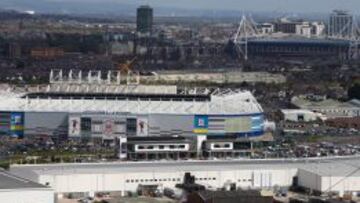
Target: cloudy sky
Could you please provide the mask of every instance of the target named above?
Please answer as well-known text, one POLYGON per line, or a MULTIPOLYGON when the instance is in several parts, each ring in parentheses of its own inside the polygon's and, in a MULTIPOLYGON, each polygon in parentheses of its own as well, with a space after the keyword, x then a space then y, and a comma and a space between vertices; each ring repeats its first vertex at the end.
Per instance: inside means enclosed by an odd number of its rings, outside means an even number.
MULTIPOLYGON (((337 8, 350 10, 354 12, 360 12, 360 0, 48 0, 46 1, 68 2, 72 2, 77 1, 86 3, 91 2, 103 2, 105 1, 117 3, 140 4, 148 3, 149 4, 155 6, 173 7, 191 9, 191 8, 200 9, 221 9, 228 10, 226 9, 237 10, 244 10, 265 11, 278 10, 302 12, 326 12, 329 10, 335 9, 337 8)), ((38 1, 36 0, 25 0, 28 1, 38 1)))

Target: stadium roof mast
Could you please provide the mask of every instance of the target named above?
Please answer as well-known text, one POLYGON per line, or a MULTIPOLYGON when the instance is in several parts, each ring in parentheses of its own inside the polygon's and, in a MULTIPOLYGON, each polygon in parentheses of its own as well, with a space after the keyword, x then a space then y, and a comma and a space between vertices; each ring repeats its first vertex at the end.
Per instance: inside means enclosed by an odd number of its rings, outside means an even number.
POLYGON ((359 51, 360 41, 360 30, 359 23, 358 21, 354 19, 353 21, 352 28, 352 32, 350 37, 349 38, 350 42, 349 53, 349 59, 359 59, 360 55, 359 51))
POLYGON ((255 38, 260 36, 260 33, 257 28, 257 25, 251 17, 247 17, 246 15, 243 15, 236 33, 235 34, 233 38, 233 42, 235 45, 237 49, 244 58, 245 61, 249 60, 248 59, 248 39, 255 38))
POLYGON ((330 39, 345 40, 349 41, 348 59, 359 59, 360 55, 359 51, 360 41, 360 30, 359 23, 355 17, 352 17, 352 20, 348 22, 342 26, 340 31, 336 33, 334 33, 331 29, 329 25, 328 30, 328 36, 326 36, 330 39), (352 30, 349 34, 348 30, 352 30))

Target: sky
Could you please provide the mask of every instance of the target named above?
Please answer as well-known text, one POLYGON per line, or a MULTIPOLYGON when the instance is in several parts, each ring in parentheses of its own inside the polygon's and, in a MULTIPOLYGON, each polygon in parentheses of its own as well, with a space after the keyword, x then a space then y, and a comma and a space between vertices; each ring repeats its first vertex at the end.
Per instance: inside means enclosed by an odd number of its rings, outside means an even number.
MULTIPOLYGON (((104 2, 106 1, 116 3, 139 4, 148 4, 157 7, 169 7, 191 9, 206 9, 213 10, 217 9, 226 10, 233 10, 264 11, 274 11, 297 12, 327 12, 334 9, 344 9, 349 10, 356 13, 360 11, 360 0, 46 0, 50 2, 52 1, 59 2, 73 2, 75 1, 87 3, 92 2, 104 2)), ((28 1, 38 1, 36 0, 25 0, 28 1)))
POLYGON ((63 9, 72 9, 72 8, 85 11, 88 10, 97 11, 100 13, 110 9, 115 11, 123 6, 123 9, 129 7, 129 9, 133 9, 133 7, 144 4, 147 4, 155 8, 164 9, 168 8, 171 9, 210 10, 214 11, 218 10, 223 11, 225 10, 251 12, 272 12, 277 13, 286 12, 309 13, 329 13, 331 10, 336 9, 348 10, 357 15, 360 15, 360 0, 0 0, 0 8, 11 8, 38 9, 45 10, 50 8, 55 9, 60 6, 63 9))

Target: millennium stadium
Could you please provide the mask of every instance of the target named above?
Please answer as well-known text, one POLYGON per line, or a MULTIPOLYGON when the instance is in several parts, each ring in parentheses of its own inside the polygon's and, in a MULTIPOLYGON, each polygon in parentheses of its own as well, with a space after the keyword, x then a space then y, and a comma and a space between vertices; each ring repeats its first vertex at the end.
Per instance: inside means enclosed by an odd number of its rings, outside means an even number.
POLYGON ((58 139, 91 139, 103 142, 117 142, 120 147, 119 156, 123 158, 136 157, 136 159, 143 158, 144 154, 150 155, 154 152, 158 157, 165 153, 181 155, 189 153, 195 155, 213 153, 231 153, 246 154, 251 152, 252 141, 262 137, 265 133, 265 122, 262 108, 250 92, 241 90, 221 90, 181 93, 173 86, 151 86, 133 85, 113 86, 127 88, 120 90, 111 89, 111 85, 97 85, 93 86, 87 85, 67 85, 64 81, 60 84, 53 84, 46 89, 21 93, 8 92, 1 94, 0 104, 1 132, 17 137, 35 136, 39 135, 52 137, 58 139))
POLYGON ((351 42, 347 40, 333 39, 323 39, 303 38, 299 38, 294 37, 290 38, 282 38, 278 39, 270 38, 262 38, 252 39, 248 41, 248 53, 249 57, 255 57, 259 56, 264 57, 268 56, 271 57, 275 56, 288 57, 333 57, 336 59, 348 59, 351 45, 351 42))

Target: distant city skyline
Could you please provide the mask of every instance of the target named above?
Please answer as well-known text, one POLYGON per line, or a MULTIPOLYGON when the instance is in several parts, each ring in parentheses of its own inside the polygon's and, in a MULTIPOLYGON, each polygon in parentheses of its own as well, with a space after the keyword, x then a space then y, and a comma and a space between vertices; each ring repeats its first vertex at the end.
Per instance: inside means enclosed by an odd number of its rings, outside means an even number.
POLYGON ((126 14, 135 13, 134 7, 145 4, 147 4, 156 9, 163 10, 176 10, 180 9, 193 10, 223 11, 266 12, 280 13, 283 12, 306 13, 330 13, 332 10, 337 9, 347 10, 358 16, 360 12, 360 0, 250 0, 194 0, 111 0, 1 0, 0 4, 0 8, 24 10, 27 9, 42 12, 73 12, 88 13, 101 13, 121 11, 125 11, 126 14))

